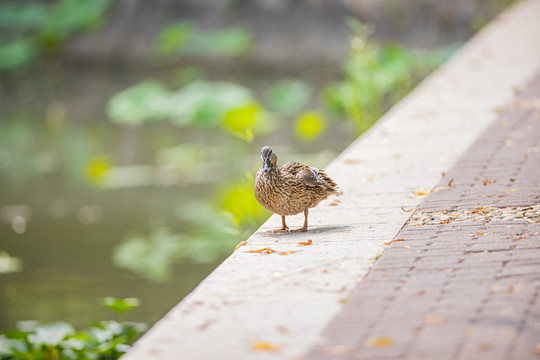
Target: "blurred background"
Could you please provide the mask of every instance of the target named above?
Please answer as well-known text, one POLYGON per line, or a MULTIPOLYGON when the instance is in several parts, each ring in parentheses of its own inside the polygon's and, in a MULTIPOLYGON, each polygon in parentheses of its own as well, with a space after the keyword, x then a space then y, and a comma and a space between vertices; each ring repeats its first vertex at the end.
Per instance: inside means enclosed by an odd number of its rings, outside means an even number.
POLYGON ((63 320, 79 327, 111 316, 96 300, 104 296, 140 298, 142 304, 129 315, 132 320, 154 323, 187 294, 270 215, 253 199, 253 176, 260 165, 260 147, 271 144, 279 156, 278 164, 295 160, 322 168, 389 108, 443 62, 472 35, 512 1, 508 0, 299 0, 295 1, 273 0, 91 0, 0 1, 0 6, 0 331, 17 327, 18 322, 29 320, 45 322, 63 320))

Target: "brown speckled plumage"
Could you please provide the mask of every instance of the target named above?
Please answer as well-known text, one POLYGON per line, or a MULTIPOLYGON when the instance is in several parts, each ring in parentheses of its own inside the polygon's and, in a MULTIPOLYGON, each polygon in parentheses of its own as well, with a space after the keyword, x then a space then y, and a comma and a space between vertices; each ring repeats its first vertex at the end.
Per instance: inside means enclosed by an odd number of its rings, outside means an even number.
POLYGON ((261 155, 263 163, 256 176, 254 191, 255 196, 259 203, 267 209, 277 214, 282 216, 282 221, 283 227, 277 231, 286 231, 288 228, 285 223, 285 216, 293 215, 304 212, 305 216, 305 221, 304 226, 296 231, 303 231, 307 230, 307 221, 308 209, 314 207, 321 201, 333 194, 339 194, 336 183, 322 170, 315 169, 297 162, 289 162, 280 167, 277 166, 277 157, 270 147, 266 146, 261 150, 261 155))

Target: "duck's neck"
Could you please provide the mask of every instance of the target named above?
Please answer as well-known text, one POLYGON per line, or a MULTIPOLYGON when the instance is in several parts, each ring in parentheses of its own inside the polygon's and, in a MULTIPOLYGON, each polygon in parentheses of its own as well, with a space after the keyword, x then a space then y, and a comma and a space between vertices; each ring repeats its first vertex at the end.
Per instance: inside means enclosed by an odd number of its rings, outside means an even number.
POLYGON ((277 183, 283 182, 281 175, 277 166, 272 166, 269 171, 263 172, 264 176, 272 182, 274 183, 279 182, 277 183))

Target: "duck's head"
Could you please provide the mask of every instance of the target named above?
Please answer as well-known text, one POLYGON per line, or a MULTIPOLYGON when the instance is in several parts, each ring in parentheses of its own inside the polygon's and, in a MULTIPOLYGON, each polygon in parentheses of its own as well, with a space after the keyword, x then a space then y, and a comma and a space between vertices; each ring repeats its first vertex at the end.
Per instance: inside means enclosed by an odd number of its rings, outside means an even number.
POLYGON ((263 164, 263 171, 269 171, 272 167, 276 166, 277 160, 277 156, 274 152, 271 147, 268 146, 264 146, 261 150, 261 157, 263 164))

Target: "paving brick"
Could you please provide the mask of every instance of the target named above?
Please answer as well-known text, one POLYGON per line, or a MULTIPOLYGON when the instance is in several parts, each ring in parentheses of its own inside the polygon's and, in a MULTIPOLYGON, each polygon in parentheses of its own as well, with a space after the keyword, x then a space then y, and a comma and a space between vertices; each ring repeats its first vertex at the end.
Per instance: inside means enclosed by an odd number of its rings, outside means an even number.
MULTIPOLYGON (((540 331, 540 215, 517 209, 540 204, 540 109, 509 108, 496 120, 443 177, 435 188, 445 189, 452 178, 450 190, 433 191, 418 206, 414 214, 419 214, 416 219, 445 211, 478 209, 478 206, 502 209, 502 218, 478 217, 466 222, 452 219, 435 225, 416 225, 411 219, 394 238, 404 240, 391 243, 363 281, 357 286, 350 301, 324 332, 326 342, 313 348, 306 359, 520 359, 534 359, 539 357, 540 331)), ((540 73, 516 99, 516 103, 527 101, 527 96, 540 97, 540 73)))

